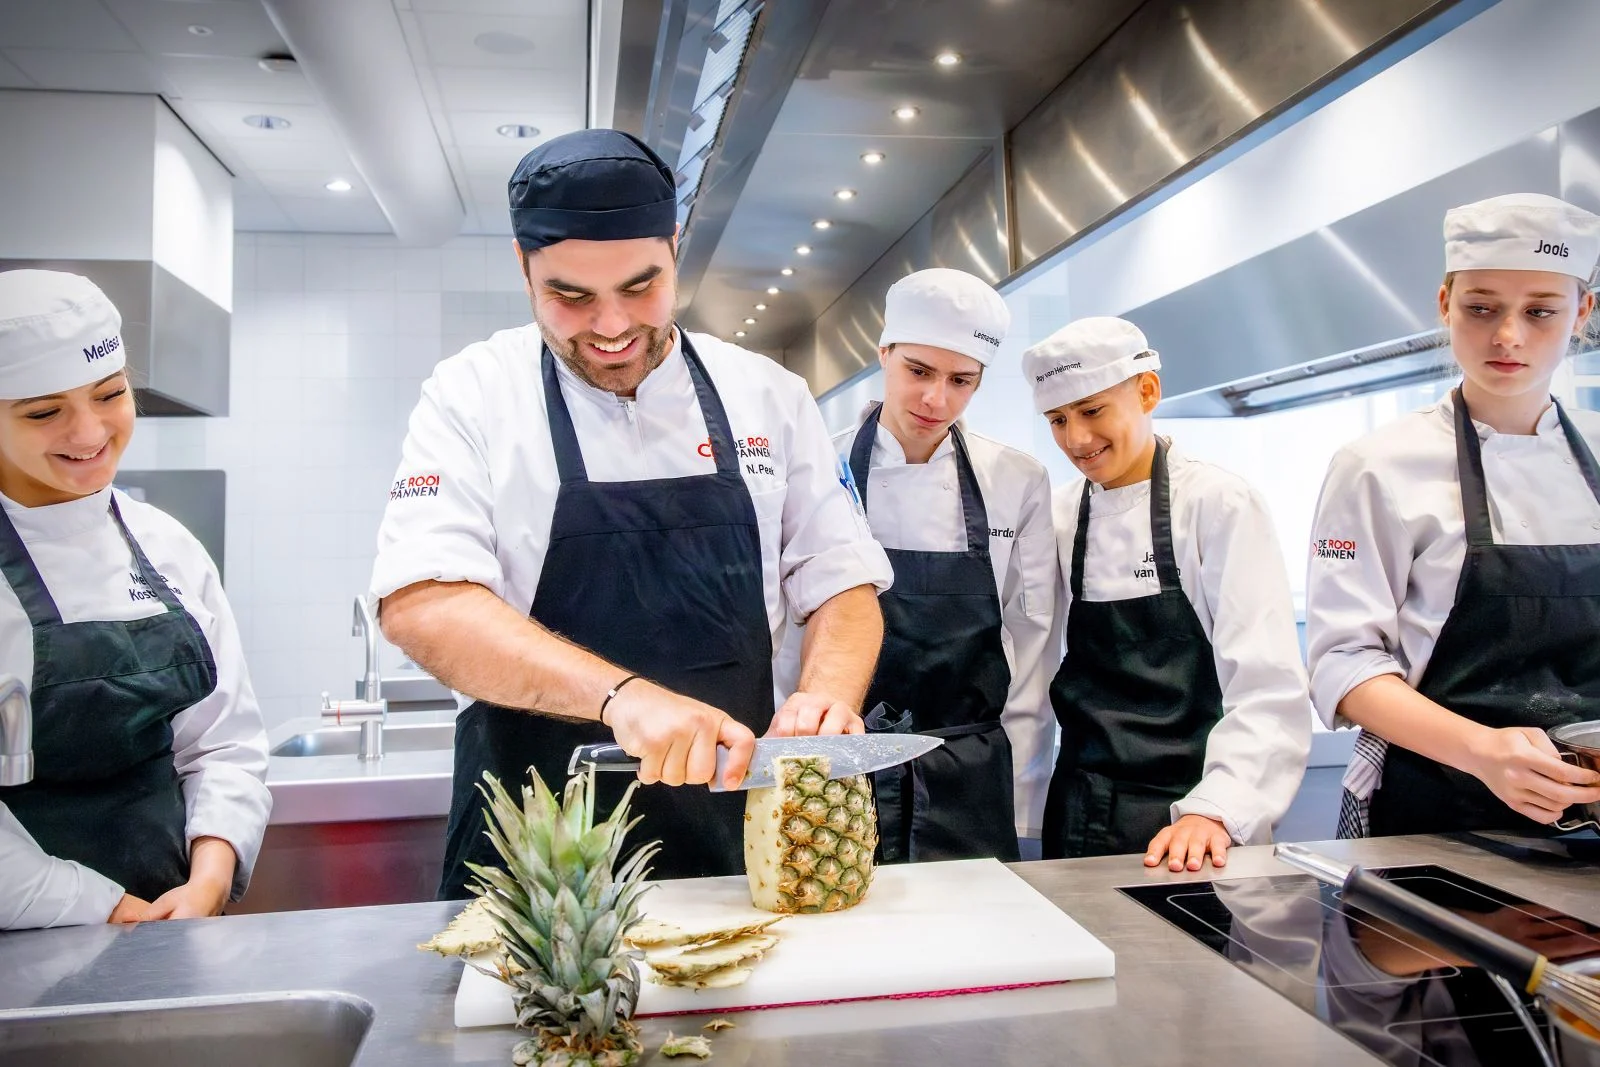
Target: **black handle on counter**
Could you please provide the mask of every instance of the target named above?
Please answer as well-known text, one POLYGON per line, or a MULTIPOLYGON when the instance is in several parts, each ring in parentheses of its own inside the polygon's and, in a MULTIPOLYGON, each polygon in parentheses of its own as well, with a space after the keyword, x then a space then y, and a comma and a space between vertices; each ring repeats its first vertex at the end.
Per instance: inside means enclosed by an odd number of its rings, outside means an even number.
POLYGON ((1359 867, 1350 870, 1343 887, 1345 899, 1352 904, 1422 937, 1488 971, 1512 981, 1531 994, 1546 961, 1541 955, 1359 867))

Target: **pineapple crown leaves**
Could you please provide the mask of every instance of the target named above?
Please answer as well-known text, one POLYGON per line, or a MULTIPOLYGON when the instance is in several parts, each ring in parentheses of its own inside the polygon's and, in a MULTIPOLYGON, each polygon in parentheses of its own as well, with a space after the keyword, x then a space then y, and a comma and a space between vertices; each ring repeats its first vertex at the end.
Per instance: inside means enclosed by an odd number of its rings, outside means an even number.
POLYGON ((618 869, 617 861, 625 836, 639 821, 627 819, 632 785, 607 820, 596 826, 594 772, 589 769, 570 779, 559 801, 531 767, 529 784, 523 785, 519 804, 489 772, 479 787, 487 802, 486 829, 504 867, 469 865, 478 880, 470 889, 484 898, 509 959, 523 971, 517 985, 536 993, 518 1019, 525 1024, 571 1024, 581 1017, 602 1034, 619 1018, 630 1018, 636 1002, 638 982, 637 954, 624 950, 620 937, 638 917, 638 904, 657 842, 636 849, 618 869))

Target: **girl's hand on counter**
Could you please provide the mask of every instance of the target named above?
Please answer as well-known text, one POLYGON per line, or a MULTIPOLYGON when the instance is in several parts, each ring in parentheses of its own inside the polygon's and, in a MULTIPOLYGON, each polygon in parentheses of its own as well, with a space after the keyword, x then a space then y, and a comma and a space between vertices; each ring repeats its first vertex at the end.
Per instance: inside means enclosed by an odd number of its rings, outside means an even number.
POLYGON ((150 906, 148 902, 125 892, 108 918, 106 923, 123 924, 130 924, 139 922, 145 917, 145 913, 150 906))
POLYGON ((237 859, 231 845, 218 838, 200 837, 191 844, 190 878, 188 882, 167 892, 150 904, 142 917, 146 920, 157 920, 205 917, 219 915, 228 901, 237 859))
POLYGON ((1155 867, 1170 853, 1169 870, 1175 872, 1184 870, 1199 871, 1206 856, 1210 854, 1213 867, 1220 868, 1225 866, 1228 849, 1233 841, 1221 822, 1201 815, 1189 814, 1181 817, 1173 824, 1161 830, 1151 841, 1144 859, 1145 867, 1155 867))

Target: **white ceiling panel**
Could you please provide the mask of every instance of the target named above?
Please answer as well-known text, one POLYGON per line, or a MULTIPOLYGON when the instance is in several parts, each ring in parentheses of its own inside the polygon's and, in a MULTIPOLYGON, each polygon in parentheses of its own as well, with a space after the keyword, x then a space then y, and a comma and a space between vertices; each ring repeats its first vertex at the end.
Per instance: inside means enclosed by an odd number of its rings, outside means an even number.
POLYGON ((37 88, 36 83, 0 53, 0 88, 37 88))
POLYGON ((6 47, 55 49, 94 52, 139 50, 138 44, 98 0, 4 0, 0 5, 0 45, 6 47))
POLYGON ((158 94, 164 91, 165 84, 154 64, 145 54, 137 52, 104 52, 90 53, 40 48, 7 48, 4 54, 34 83, 31 87, 48 90, 158 94))
POLYGON ((233 205, 235 229, 241 231, 288 231, 296 228, 295 223, 272 196, 265 194, 242 194, 236 191, 233 205))
POLYGON ((572 58, 564 69, 528 70, 477 69, 465 67, 435 67, 434 72, 444 107, 449 111, 487 111, 524 108, 537 109, 559 101, 571 101, 575 91, 580 105, 584 99, 584 57, 582 53, 572 58))
POLYGON ((189 101, 187 107, 200 115, 218 132, 229 139, 264 144, 288 144, 310 141, 337 141, 337 134, 328 116, 319 107, 298 105, 277 105, 263 107, 251 102, 229 101, 189 101), (243 121, 247 115, 264 112, 289 120, 290 125, 287 129, 267 130, 251 127, 243 121))
POLYGON ((532 108, 522 111, 453 111, 448 114, 451 142, 460 147, 494 148, 509 144, 520 145, 524 152, 552 137, 584 128, 585 124, 584 109, 581 101, 575 106, 532 108), (498 127, 509 124, 532 125, 541 131, 540 137, 525 139, 507 138, 497 132, 498 127))
POLYGON ((372 197, 371 193, 358 173, 348 166, 344 169, 321 167, 308 170, 275 170, 257 169, 253 172, 256 181, 267 193, 276 196, 316 199, 325 199, 333 205, 372 197), (326 183, 336 178, 346 180, 353 187, 348 192, 338 193, 325 189, 326 183))
POLYGON ((515 141, 503 139, 503 146, 462 146, 458 148, 459 155, 467 171, 474 177, 498 177, 507 181, 516 166, 527 153, 537 147, 540 141, 532 139, 515 141))
POLYGON ((250 173, 258 175, 264 171, 323 171, 329 173, 324 182, 336 176, 333 171, 353 171, 353 166, 343 146, 334 141, 311 141, 267 143, 257 140, 237 139, 229 138, 228 145, 232 154, 250 173))
POLYGON ((279 196, 275 200, 292 221, 296 230, 308 232, 387 233, 393 232, 387 219, 374 201, 370 199, 351 201, 337 201, 314 197, 302 198, 279 196))
POLYGON ((298 104, 315 106, 317 97, 299 70, 287 73, 270 73, 262 69, 254 58, 203 56, 163 56, 154 61, 179 98, 203 101, 249 101, 255 104, 298 104))
POLYGON ((419 13, 418 22, 429 58, 437 66, 460 66, 511 69, 569 66, 572 52, 576 48, 581 56, 587 36, 587 17, 541 19, 419 13))
POLYGON ((272 52, 282 50, 282 42, 260 3, 228 0, 104 0, 104 4, 146 52, 153 54, 214 55, 258 58, 272 52), (198 35, 189 31, 191 25, 212 31, 207 35, 198 35))
POLYGON ((441 12, 455 14, 477 14, 558 18, 579 15, 587 11, 587 0, 396 0, 396 6, 420 12, 441 12))

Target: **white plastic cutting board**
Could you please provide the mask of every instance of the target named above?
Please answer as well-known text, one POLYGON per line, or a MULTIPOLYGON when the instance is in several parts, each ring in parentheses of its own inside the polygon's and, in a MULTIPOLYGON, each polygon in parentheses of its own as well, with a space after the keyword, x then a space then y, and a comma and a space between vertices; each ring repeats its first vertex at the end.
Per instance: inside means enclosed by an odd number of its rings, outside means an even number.
MULTIPOLYGON (((1113 952, 995 859, 880 866, 866 900, 851 910, 830 914, 789 916, 770 930, 782 939, 756 966, 747 983, 730 989, 692 991, 642 982, 638 1016, 746 1009, 902 996, 948 994, 1113 976, 1113 952)), ((662 881, 642 899, 647 916, 693 929, 753 920, 766 915, 751 906, 745 877, 662 881)), ((455 1020, 457 1027, 508 1025, 515 1021, 508 988, 468 966, 456 995, 455 1020)))

